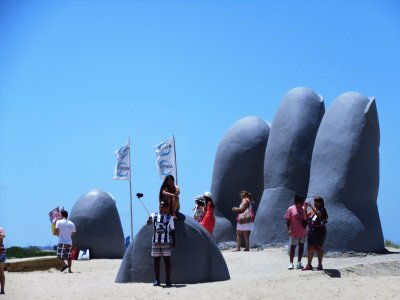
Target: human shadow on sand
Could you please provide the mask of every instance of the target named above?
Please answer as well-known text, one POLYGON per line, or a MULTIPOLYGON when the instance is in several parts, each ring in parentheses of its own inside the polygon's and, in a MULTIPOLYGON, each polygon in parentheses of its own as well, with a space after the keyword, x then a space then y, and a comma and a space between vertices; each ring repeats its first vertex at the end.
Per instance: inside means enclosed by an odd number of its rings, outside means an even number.
POLYGON ((339 270, 335 269, 324 269, 323 272, 332 278, 341 278, 341 272, 339 270))

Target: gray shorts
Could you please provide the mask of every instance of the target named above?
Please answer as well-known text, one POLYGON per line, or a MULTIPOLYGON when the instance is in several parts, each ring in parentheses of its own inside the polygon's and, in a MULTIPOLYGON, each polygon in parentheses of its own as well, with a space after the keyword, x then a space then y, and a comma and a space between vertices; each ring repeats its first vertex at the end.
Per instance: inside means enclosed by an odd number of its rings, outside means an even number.
POLYGON ((151 256, 156 257, 167 256, 171 256, 171 244, 169 243, 153 243, 152 245, 152 249, 151 256))
POLYGON ((294 237, 290 237, 290 245, 293 246, 300 244, 304 244, 306 239, 305 237, 299 238, 294 237))

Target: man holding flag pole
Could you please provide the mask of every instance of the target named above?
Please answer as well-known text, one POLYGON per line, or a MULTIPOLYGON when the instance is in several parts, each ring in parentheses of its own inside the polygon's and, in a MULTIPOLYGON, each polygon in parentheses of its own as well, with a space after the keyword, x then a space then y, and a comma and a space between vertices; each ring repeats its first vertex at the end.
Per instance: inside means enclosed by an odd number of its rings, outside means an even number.
POLYGON ((129 180, 130 194, 130 212, 131 232, 131 242, 133 239, 133 223, 132 214, 133 216, 132 209, 132 198, 131 177, 131 173, 130 150, 130 137, 124 147, 122 147, 118 149, 114 152, 117 158, 117 164, 115 168, 114 173, 113 180, 129 180))

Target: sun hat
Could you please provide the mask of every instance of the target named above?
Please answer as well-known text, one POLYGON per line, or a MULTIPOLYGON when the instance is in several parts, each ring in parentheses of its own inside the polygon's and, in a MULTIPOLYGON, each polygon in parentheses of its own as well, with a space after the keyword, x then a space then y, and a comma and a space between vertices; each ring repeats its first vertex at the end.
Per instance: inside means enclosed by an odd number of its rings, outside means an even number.
POLYGON ((212 198, 212 196, 211 192, 208 192, 208 191, 204 193, 204 197, 212 198))

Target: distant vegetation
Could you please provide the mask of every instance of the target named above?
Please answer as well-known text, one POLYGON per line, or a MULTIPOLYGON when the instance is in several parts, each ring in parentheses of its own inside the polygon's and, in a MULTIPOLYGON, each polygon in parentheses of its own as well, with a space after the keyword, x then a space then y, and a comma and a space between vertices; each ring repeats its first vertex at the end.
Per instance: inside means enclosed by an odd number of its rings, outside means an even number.
POLYGON ((30 257, 49 256, 56 256, 56 252, 54 251, 44 251, 42 250, 38 247, 35 246, 31 246, 26 248, 18 247, 11 247, 6 249, 7 253, 7 258, 25 258, 30 257))
POLYGON ((393 248, 400 249, 400 244, 397 244, 393 242, 390 240, 385 240, 385 247, 389 247, 393 248))

